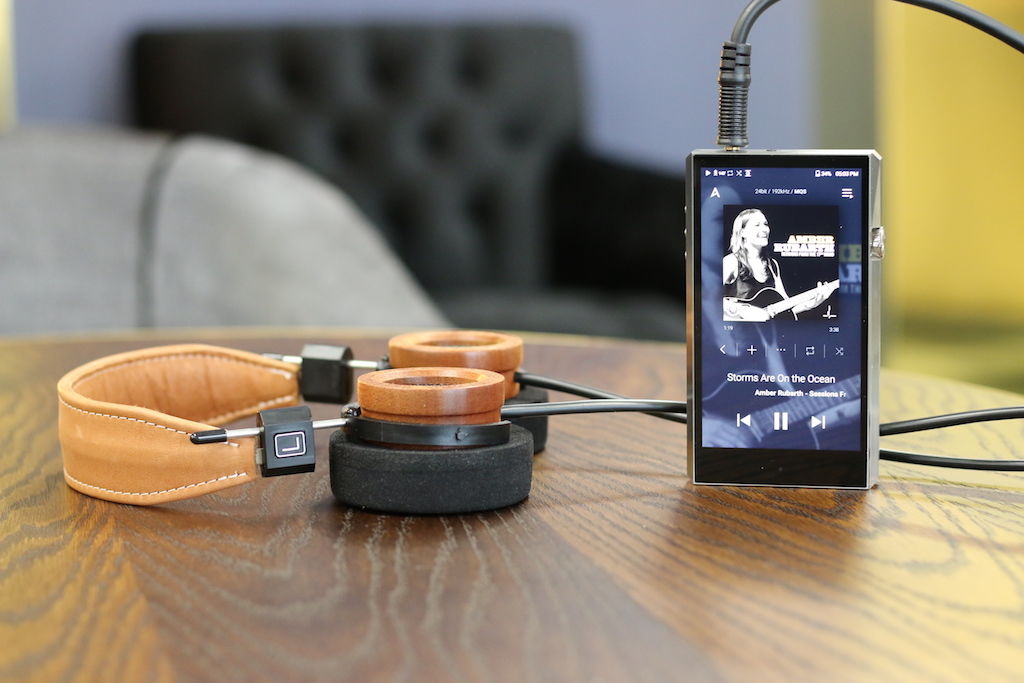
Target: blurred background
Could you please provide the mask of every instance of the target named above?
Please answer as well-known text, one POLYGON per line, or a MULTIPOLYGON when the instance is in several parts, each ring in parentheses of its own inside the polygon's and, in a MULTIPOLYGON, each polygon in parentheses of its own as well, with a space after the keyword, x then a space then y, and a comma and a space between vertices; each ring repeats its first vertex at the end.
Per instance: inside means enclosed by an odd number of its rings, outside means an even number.
MULTIPOLYGON (((290 158, 346 194, 445 319, 466 326, 571 332, 668 340, 683 340, 682 171, 689 150, 714 146, 718 54, 746 0, 638 0, 634 2, 551 0, 222 0, 93 0, 0 0, 0 121, 6 127, 109 127, 161 136, 159 150, 201 132, 290 158)), ((1024 59, 1009 48, 948 18, 890 1, 786 0, 768 10, 750 35, 755 57, 750 116, 751 148, 877 148, 884 158, 886 253, 884 364, 1024 391, 1024 366, 1016 361, 1024 339, 1024 288, 1017 287, 1018 255, 1024 251, 1024 222, 1015 200, 1024 154, 1024 59)), ((1022 31, 1024 5, 1017 0, 971 0, 969 4, 1022 31)), ((133 315, 140 326, 189 322, 153 314, 136 304, 133 315)))

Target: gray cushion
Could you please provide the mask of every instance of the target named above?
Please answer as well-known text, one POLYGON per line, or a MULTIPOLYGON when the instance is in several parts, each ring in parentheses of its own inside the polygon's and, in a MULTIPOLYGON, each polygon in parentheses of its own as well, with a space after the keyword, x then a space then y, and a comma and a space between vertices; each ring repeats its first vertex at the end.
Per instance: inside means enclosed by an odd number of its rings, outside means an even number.
POLYGON ((442 325, 444 319, 366 219, 336 189, 293 164, 278 157, 214 139, 195 137, 177 143, 157 201, 152 269, 154 322, 157 326, 247 324, 419 327, 442 325))
POLYGON ((137 280, 141 202, 147 182, 147 172, 156 160, 167 137, 155 135, 125 135, 112 131, 52 130, 17 129, 0 135, 0 319, 0 333, 135 327, 138 314, 139 291, 137 280))
POLYGON ((289 162, 230 143, 200 138, 171 139, 164 136, 103 130, 16 129, 0 136, 0 292, 0 333, 126 328, 154 325, 320 325, 414 327, 445 325, 445 320, 370 225, 337 190, 289 162))

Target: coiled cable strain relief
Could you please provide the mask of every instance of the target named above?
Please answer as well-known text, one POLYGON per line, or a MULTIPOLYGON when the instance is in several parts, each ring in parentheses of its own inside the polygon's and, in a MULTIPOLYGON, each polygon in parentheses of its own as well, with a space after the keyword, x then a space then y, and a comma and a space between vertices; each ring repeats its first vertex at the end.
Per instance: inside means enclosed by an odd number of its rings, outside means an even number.
POLYGON ((717 144, 732 149, 739 149, 748 146, 747 125, 749 84, 751 79, 750 68, 751 45, 747 43, 737 43, 727 40, 723 45, 718 81, 719 85, 719 108, 717 144))

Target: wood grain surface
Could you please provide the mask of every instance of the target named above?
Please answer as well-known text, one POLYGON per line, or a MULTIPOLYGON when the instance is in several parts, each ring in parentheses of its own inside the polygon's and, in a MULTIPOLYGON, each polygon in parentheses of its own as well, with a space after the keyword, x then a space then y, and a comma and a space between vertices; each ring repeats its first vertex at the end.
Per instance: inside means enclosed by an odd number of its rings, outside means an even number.
MULTIPOLYGON (((457 517, 393 517, 355 511, 333 503, 325 464, 313 474, 269 479, 190 501, 149 508, 112 504, 79 494, 64 485, 56 429, 56 381, 66 370, 101 355, 171 341, 209 341, 257 351, 298 352, 303 342, 351 343, 358 358, 378 358, 387 338, 319 331, 285 337, 266 332, 101 339, 0 341, 0 678, 7 680, 480 680, 507 681, 825 680, 1018 680, 1024 677, 1024 475, 946 470, 884 463, 880 485, 869 492, 690 486, 686 480, 684 427, 637 414, 552 417, 548 449, 537 457, 532 495, 524 504, 498 512, 457 517)), ((640 397, 681 398, 686 394, 683 346, 540 337, 527 340, 525 369, 640 397)), ((1016 395, 912 375, 884 373, 882 407, 885 420, 1022 402, 1016 395)), ((891 447, 972 457, 1021 458, 1024 427, 1016 421, 887 438, 891 447)), ((317 406, 316 417, 332 416, 338 408, 317 406)))

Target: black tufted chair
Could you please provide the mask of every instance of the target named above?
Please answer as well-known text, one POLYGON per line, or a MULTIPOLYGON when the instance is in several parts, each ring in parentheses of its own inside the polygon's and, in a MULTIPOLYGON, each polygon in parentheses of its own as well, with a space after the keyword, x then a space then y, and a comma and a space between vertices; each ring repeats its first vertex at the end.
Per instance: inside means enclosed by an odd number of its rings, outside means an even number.
POLYGON ((142 127, 224 136, 293 157, 337 184, 366 212, 453 321, 463 326, 570 332, 662 339, 683 339, 682 180, 595 158, 579 146, 581 99, 574 40, 564 29, 533 25, 469 25, 451 26, 369 25, 359 26, 146 31, 136 41, 133 56, 137 121, 142 127))

